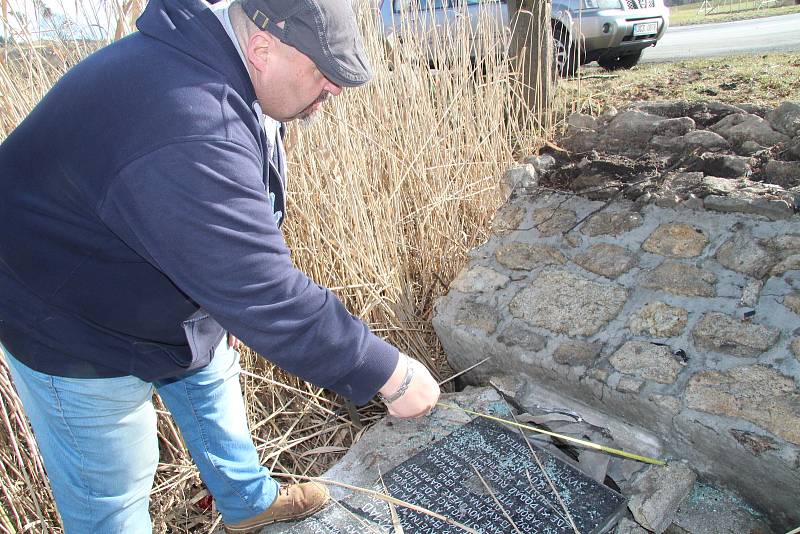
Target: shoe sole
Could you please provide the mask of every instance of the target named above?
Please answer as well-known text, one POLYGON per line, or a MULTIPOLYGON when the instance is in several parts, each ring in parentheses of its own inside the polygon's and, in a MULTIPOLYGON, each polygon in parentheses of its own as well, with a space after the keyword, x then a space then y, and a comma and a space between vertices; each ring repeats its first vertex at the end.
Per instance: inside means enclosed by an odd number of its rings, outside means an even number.
POLYGON ((309 517, 315 514, 324 508, 330 501, 330 494, 328 498, 316 508, 307 511, 303 514, 284 519, 276 519, 255 523, 246 527, 225 527, 226 532, 230 534, 248 534, 251 530, 268 526, 280 522, 287 522, 298 521, 309 517))

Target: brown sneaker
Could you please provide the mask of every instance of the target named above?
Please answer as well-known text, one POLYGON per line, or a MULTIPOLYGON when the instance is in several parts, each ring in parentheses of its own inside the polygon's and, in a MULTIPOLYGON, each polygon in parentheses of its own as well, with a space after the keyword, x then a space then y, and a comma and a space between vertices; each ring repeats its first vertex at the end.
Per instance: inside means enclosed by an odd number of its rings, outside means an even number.
POLYGON ((281 486, 276 499, 268 509, 256 516, 238 523, 225 526, 225 530, 230 534, 241 534, 254 532, 262 527, 281 521, 289 521, 302 519, 311 516, 320 510, 328 503, 330 496, 327 487, 321 484, 312 482, 281 486))

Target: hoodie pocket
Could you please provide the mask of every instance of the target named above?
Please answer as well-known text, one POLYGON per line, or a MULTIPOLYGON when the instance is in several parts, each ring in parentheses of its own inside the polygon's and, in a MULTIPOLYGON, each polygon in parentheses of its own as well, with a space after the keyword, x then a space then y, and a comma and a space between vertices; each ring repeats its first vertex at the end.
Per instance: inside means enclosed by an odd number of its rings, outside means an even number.
POLYGON ((187 345, 167 345, 149 342, 133 342, 134 356, 130 370, 130 374, 147 381, 151 381, 171 377, 179 377, 209 364, 215 350, 225 333, 223 328, 212 318, 204 310, 200 309, 181 323, 187 340, 187 345))
POLYGON ((182 324, 192 356, 192 360, 186 370, 194 370, 205 366, 210 362, 217 347, 226 332, 206 311, 201 308, 187 319, 182 324))

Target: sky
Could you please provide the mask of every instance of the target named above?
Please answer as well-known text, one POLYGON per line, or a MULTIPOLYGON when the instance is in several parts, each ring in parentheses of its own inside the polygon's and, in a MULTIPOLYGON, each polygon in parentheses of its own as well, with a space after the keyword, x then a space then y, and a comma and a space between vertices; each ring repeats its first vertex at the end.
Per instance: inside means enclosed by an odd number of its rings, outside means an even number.
POLYGON ((9 0, 9 28, 3 28, 3 34, 25 31, 30 33, 33 39, 51 39, 63 35, 87 38, 105 38, 114 31, 113 24, 108 21, 115 19, 114 12, 118 0, 9 0), (37 9, 37 4, 41 4, 50 10, 51 15, 48 19, 42 16, 42 9, 37 9))

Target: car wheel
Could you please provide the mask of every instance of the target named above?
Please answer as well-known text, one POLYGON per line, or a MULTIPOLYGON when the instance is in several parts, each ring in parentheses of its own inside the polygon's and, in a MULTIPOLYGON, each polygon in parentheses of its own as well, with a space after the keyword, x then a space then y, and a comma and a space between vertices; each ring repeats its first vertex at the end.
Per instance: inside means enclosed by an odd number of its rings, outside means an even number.
POLYGON ((562 77, 569 77, 574 75, 581 62, 579 52, 568 31, 562 26, 557 26, 553 31, 554 64, 558 74, 562 77))
POLYGON ((598 64, 603 68, 607 70, 629 69, 635 66, 640 60, 642 55, 642 51, 635 52, 637 53, 621 56, 605 56, 598 59, 598 64))

